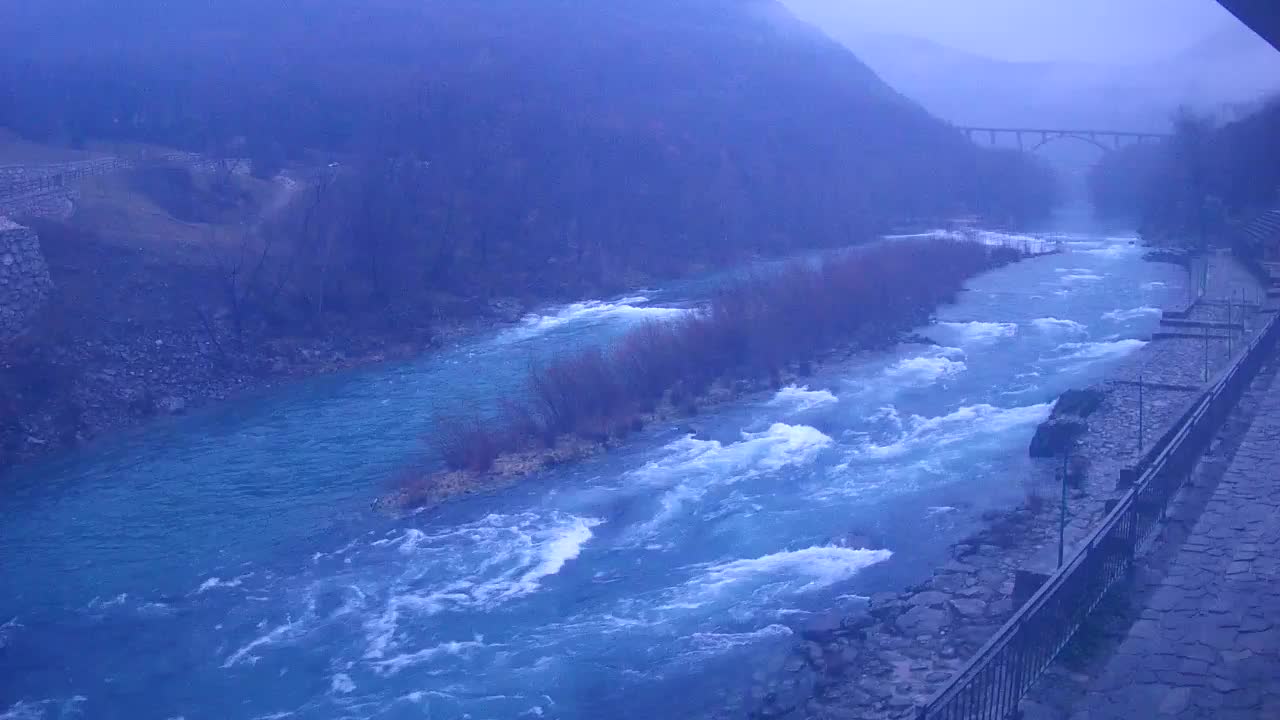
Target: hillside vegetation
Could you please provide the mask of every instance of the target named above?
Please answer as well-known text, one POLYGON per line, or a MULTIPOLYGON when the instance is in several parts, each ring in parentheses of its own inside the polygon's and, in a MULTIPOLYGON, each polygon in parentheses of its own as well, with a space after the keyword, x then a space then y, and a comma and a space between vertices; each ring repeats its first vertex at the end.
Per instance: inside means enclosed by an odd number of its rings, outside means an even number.
POLYGON ((1091 173, 1090 184, 1095 205, 1104 216, 1137 221, 1145 238, 1159 244, 1198 247, 1201 243, 1230 242, 1236 227, 1253 219, 1259 212, 1275 208, 1280 198, 1280 100, 1276 98, 1255 113, 1235 122, 1217 125, 1211 119, 1184 112, 1176 118, 1174 137, 1158 145, 1135 146, 1106 156, 1091 173))
POLYGON ((357 166, 380 197, 413 206, 411 241, 369 249, 369 235, 403 232, 359 223, 346 233, 354 253, 402 253, 379 264, 414 274, 402 282, 577 291, 626 284, 630 273, 670 274, 697 262, 849 242, 870 230, 905 220, 978 212, 1009 223, 1043 214, 1052 198, 1047 174, 1016 155, 983 152, 882 82, 849 52, 794 19, 770 0, 626 0, 586 4, 565 0, 301 0, 288 5, 234 0, 210 4, 81 0, 8 11, 0 68, 0 123, 32 136, 72 141, 111 137, 251 156, 262 174, 287 161, 334 160, 357 166))
POLYGON ((976 214, 996 224, 1018 224, 1048 213, 1055 190, 1050 172, 1022 154, 982 150, 885 84, 850 53, 768 0, 330 0, 196 2, 67 0, 56 3, 0 3, 0 124, 32 143, 73 148, 175 148, 202 153, 215 167, 149 166, 89 188, 76 215, 64 222, 42 221, 58 296, 46 327, 0 357, 0 385, 23 388, 34 368, 56 368, 47 392, 22 396, 8 447, 19 455, 44 438, 85 436, 119 418, 143 415, 170 396, 195 400, 230 392, 221 379, 306 372, 300 368, 386 356, 385 348, 425 348, 447 326, 510 315, 539 302, 596 295, 747 260, 858 243, 894 225, 976 214), (112 282, 99 280, 84 259, 112 267, 112 282), (152 364, 156 346, 166 348, 161 371, 152 364))

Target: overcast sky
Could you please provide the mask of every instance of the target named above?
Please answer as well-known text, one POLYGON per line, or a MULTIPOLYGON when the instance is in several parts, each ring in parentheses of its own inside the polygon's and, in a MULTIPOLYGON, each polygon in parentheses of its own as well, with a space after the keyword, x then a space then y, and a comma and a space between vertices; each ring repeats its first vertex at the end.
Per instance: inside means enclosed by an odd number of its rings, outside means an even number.
POLYGON ((834 23, 847 26, 852 23, 868 31, 920 36, 959 49, 1007 60, 1089 60, 1103 62, 1139 62, 1175 53, 1207 35, 1239 23, 1214 0, 783 0, 795 13, 821 27, 834 23))

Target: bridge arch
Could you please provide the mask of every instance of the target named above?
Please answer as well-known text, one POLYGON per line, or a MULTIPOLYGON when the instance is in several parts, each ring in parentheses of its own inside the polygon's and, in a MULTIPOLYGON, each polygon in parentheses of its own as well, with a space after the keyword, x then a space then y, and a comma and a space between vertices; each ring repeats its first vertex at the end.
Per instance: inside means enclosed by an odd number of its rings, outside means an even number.
POLYGON ((965 134, 970 141, 979 142, 985 138, 991 146, 1010 146, 1001 143, 1001 139, 1012 140, 1019 150, 1034 152, 1051 143, 1060 140, 1075 140, 1092 145, 1106 153, 1131 145, 1159 141, 1170 136, 1166 134, 1135 131, 1123 131, 1088 129, 1077 129, 957 126, 958 130, 965 134))

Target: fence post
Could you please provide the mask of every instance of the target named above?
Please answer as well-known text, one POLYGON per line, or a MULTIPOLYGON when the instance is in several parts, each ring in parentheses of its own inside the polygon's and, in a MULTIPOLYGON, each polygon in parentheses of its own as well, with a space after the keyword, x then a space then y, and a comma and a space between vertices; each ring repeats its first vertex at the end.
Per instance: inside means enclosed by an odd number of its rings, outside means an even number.
POLYGON ((1209 379, 1209 328, 1207 324, 1204 328, 1204 380, 1206 383, 1209 379))
POLYGON ((1067 506, 1067 490, 1069 455, 1069 448, 1064 449, 1063 459, 1062 476, 1059 537, 1058 560, 1057 567, 1061 569, 1064 559, 1065 533, 1067 506))
POLYGON ((1234 295, 1235 291, 1233 291, 1232 297, 1228 299, 1227 341, 1227 356, 1229 362, 1233 352, 1234 328, 1232 323, 1233 319, 1234 301, 1234 295))
POLYGON ((1138 449, 1140 455, 1144 450, 1144 377, 1140 372, 1138 382, 1138 449))

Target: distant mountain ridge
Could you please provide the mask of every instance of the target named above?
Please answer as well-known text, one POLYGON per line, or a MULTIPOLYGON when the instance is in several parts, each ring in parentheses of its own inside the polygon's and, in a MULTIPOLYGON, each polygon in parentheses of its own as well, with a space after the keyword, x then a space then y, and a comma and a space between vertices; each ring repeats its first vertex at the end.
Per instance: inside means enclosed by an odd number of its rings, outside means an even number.
POLYGON ((1268 94, 1280 91, 1280 54, 1245 28, 1225 27, 1186 50, 1158 61, 1136 65, 1107 65, 1070 62, 1011 62, 980 56, 919 38, 865 32, 857 28, 826 27, 826 31, 856 53, 887 82, 944 119, 957 124, 1006 126, 1011 125, 1166 131, 1173 111, 1184 104, 1206 111, 1217 111, 1224 106, 1253 103, 1268 94))

